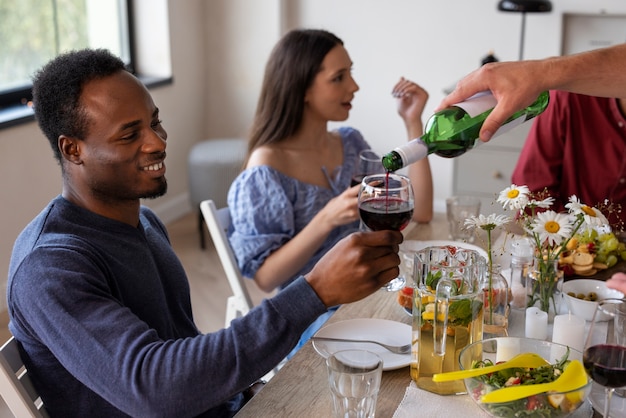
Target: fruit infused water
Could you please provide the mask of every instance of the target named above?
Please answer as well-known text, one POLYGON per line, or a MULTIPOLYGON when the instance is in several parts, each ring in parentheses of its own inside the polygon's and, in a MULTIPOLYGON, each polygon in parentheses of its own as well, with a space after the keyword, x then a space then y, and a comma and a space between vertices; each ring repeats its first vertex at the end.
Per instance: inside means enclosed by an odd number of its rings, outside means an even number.
POLYGON ((466 393, 463 381, 442 382, 436 383, 432 381, 433 374, 459 370, 458 357, 461 350, 472 343, 482 339, 484 314, 483 293, 480 289, 480 279, 485 273, 486 264, 484 258, 475 251, 462 249, 452 246, 428 247, 416 253, 415 260, 415 279, 417 287, 414 297, 413 315, 412 356, 410 367, 411 376, 417 386, 425 390, 444 395, 466 393))

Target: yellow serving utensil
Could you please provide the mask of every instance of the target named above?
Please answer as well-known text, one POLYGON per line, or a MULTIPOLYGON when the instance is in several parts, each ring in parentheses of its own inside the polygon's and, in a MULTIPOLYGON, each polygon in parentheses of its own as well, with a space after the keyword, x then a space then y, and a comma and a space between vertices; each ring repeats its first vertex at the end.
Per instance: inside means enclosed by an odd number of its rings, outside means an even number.
POLYGON ((496 390, 482 396, 481 403, 499 403, 512 401, 524 398, 541 393, 553 391, 558 392, 567 392, 575 390, 585 385, 588 381, 586 372, 581 362, 577 360, 572 360, 566 367, 562 375, 552 382, 533 385, 521 385, 508 387, 496 390))
POLYGON ((521 367, 528 368, 535 368, 549 364, 544 358, 534 353, 522 353, 512 358, 508 361, 491 366, 448 372, 444 373, 434 374, 432 378, 433 382, 443 382, 479 376, 511 368, 521 367))

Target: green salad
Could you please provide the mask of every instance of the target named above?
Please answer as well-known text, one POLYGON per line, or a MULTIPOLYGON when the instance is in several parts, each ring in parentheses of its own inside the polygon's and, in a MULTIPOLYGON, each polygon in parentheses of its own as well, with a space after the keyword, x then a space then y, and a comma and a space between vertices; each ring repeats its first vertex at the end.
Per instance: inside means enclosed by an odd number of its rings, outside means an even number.
MULTIPOLYGON (((491 403, 481 404, 480 400, 484 394, 501 388, 518 385, 529 385, 552 382, 560 376, 569 362, 569 349, 564 356, 555 364, 550 364, 536 368, 512 368, 473 378, 465 379, 469 394, 484 410, 497 417, 560 417, 568 415, 577 409, 584 400, 585 394, 584 390, 564 394, 560 393, 543 393, 518 400, 504 403, 491 403)), ((472 368, 486 367, 495 364, 490 360, 472 362, 472 368)))

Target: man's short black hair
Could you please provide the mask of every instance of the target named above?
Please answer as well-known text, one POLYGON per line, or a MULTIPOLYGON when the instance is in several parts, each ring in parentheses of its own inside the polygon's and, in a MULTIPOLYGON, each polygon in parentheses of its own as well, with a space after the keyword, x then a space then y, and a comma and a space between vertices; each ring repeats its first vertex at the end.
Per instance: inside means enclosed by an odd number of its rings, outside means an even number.
POLYGON ((58 148, 58 138, 62 135, 70 136, 83 139, 86 135, 89 122, 88 116, 80 103, 80 97, 83 87, 87 82, 112 75, 120 71, 126 70, 124 62, 106 49, 85 49, 65 53, 58 56, 49 62, 36 73, 33 79, 33 101, 35 116, 42 131, 48 139, 57 160, 61 163, 61 154, 58 148))

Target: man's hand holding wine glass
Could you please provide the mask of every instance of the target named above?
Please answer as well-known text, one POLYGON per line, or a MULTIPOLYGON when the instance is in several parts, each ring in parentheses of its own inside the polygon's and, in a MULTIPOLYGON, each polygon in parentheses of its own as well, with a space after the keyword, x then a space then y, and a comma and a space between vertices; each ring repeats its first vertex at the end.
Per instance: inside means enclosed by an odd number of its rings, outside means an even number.
POLYGON ((328 252, 321 259, 305 277, 308 282, 327 307, 357 301, 374 292, 399 274, 400 259, 398 253, 400 244, 403 240, 402 233, 395 231, 386 230, 371 232, 357 232, 349 235, 340 241, 328 252))
MULTIPOLYGON (((361 184, 358 199, 359 212, 363 224, 372 231, 388 230, 401 231, 408 225, 412 218, 414 207, 414 199, 412 186, 409 177, 388 173, 371 175, 364 178, 361 184)), ((406 281, 404 277, 399 276, 387 285, 386 290, 395 291, 402 289, 406 281)))

